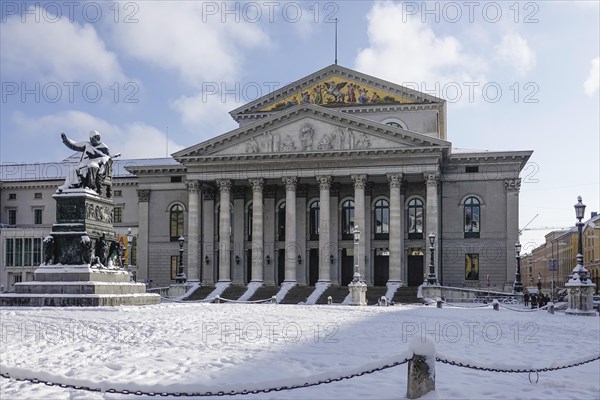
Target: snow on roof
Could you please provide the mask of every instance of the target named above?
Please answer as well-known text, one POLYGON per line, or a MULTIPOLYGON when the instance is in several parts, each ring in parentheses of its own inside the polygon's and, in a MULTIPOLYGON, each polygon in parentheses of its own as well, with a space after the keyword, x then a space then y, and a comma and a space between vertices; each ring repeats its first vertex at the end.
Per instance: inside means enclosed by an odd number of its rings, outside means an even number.
MULTIPOLYGON (((80 157, 79 152, 62 161, 51 163, 4 163, 0 164, 0 182, 5 181, 31 181, 54 180, 61 180, 66 178, 70 167, 75 167, 79 164, 80 157)), ((132 177, 134 175, 127 171, 125 167, 136 166, 150 166, 178 165, 179 163, 172 158, 125 159, 115 158, 113 165, 113 177, 132 177)))

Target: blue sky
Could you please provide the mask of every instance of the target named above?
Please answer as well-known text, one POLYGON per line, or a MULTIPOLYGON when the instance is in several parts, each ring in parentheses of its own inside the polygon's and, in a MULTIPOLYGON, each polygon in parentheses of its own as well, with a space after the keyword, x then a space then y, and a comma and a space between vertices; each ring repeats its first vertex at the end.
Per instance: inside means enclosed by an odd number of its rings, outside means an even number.
MULTIPOLYGON (((334 62, 334 18, 339 18, 338 64, 448 99, 448 138, 455 148, 479 150, 535 150, 522 175, 520 226, 538 214, 531 227, 565 227, 575 224, 573 207, 579 194, 590 211, 600 211, 599 117, 599 2, 418 2, 322 1, 318 2, 278 1, 235 2, 135 1, 33 2, 5 1, 1 3, 0 45, 2 93, 0 117, 0 163, 55 162, 71 154, 60 142, 60 131, 79 141, 92 129, 98 130, 113 152, 121 152, 125 158, 160 157, 235 128, 228 111, 334 62)), ((543 241, 544 230, 526 231, 521 238, 526 250, 543 241)))

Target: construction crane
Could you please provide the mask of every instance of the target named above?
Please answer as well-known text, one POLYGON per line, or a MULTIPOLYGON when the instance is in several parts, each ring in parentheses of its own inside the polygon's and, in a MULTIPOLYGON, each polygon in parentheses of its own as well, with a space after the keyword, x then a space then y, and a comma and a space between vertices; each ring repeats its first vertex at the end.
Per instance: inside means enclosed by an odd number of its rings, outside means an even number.
POLYGON ((548 226, 544 227, 537 227, 525 228, 521 229, 521 233, 523 231, 527 231, 546 230, 567 230, 572 228, 570 227, 557 227, 548 226))
POLYGON ((531 223, 532 222, 539 216, 539 213, 535 215, 524 227, 519 230, 519 236, 521 236, 523 231, 526 230, 526 229, 531 223))

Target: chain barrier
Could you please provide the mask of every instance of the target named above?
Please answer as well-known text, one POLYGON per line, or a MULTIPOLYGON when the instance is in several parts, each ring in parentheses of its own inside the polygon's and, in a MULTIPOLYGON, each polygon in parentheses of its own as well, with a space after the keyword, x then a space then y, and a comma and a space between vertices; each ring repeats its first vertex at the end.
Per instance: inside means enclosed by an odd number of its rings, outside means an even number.
POLYGON ((354 378, 370 374, 405 364, 412 359, 412 356, 402 360, 360 372, 336 378, 329 378, 301 384, 252 390, 212 391, 186 393, 188 392, 154 392, 146 391, 121 389, 123 390, 113 389, 103 390, 99 388, 53 382, 35 378, 22 378, 12 377, 7 373, 0 373, 0 377, 49 386, 93 392, 102 392, 114 394, 122 394, 155 397, 155 396, 168 397, 168 396, 179 397, 183 396, 188 397, 228 396, 268 393, 311 387, 354 378))
POLYGON ((483 367, 479 366, 447 359, 448 357, 436 356, 436 361, 446 364, 472 369, 486 371, 490 372, 513 373, 534 373, 554 371, 578 366, 586 364, 600 359, 600 353, 592 358, 584 361, 578 362, 574 362, 569 364, 556 367, 541 368, 531 369, 508 369, 487 367, 483 367))
POLYGON ((179 303, 191 304, 196 303, 212 303, 216 301, 228 302, 240 304, 254 304, 273 303, 272 298, 266 299, 257 300, 249 301, 251 300, 244 301, 228 299, 218 296, 200 300, 177 300, 165 297, 161 297, 161 300, 165 300, 166 302, 179 303))

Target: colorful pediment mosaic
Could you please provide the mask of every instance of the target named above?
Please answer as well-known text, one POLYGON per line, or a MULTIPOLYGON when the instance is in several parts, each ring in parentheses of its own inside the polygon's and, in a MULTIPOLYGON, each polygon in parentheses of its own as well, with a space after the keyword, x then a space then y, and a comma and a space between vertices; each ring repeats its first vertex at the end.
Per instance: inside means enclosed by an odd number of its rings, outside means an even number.
POLYGON ((313 104, 332 107, 338 106, 380 104, 403 104, 411 102, 407 98, 383 91, 374 87, 336 76, 332 77, 313 85, 298 93, 292 95, 274 104, 270 104, 259 111, 279 111, 293 106, 299 104, 313 104))

